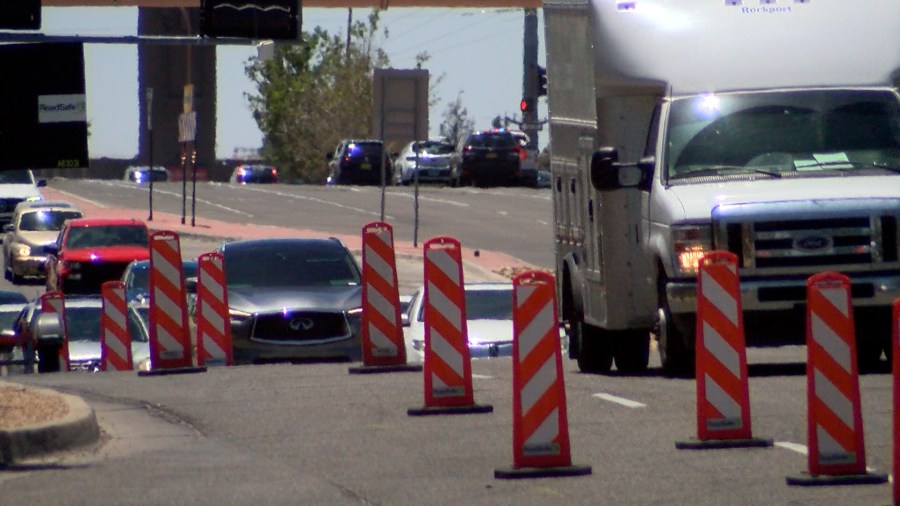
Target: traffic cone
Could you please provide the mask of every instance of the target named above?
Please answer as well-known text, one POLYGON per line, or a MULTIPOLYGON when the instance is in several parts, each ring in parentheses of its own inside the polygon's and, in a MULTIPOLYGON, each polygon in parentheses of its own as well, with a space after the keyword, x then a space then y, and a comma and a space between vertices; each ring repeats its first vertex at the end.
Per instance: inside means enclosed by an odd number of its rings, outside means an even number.
POLYGON ((460 243, 455 239, 448 237, 436 237, 424 242, 424 309, 425 343, 424 374, 425 406, 421 408, 410 408, 407 413, 411 416, 439 414, 460 414, 493 412, 493 405, 479 405, 474 403, 470 357, 468 347, 465 299, 460 243))
POLYGON ((494 478, 509 479, 589 475, 592 471, 590 466, 572 465, 568 431, 566 401, 559 336, 554 277, 550 274, 527 270, 513 279, 513 467, 496 469, 494 478))
POLYGON ((131 339, 128 328, 128 308, 125 293, 125 284, 120 281, 106 281, 101 287, 102 306, 101 323, 101 350, 100 371, 128 371, 133 370, 133 360, 131 346, 131 339))
POLYGON ((363 365, 350 367, 348 371, 352 374, 363 374, 389 372, 415 372, 422 371, 422 366, 418 364, 407 364, 406 350, 400 312, 399 291, 392 228, 388 223, 376 222, 365 225, 362 230, 363 258, 362 279, 362 309, 361 338, 363 365))
POLYGON ((773 446, 773 440, 752 437, 744 326, 736 255, 723 251, 714 251, 703 256, 699 263, 697 283, 696 344, 696 379, 697 439, 676 442, 677 449, 705 449, 773 446))
POLYGON ((808 359, 807 364, 808 436, 808 473, 785 478, 788 485, 811 486, 824 485, 873 484, 886 483, 887 475, 867 472, 858 378, 857 355, 849 278, 839 273, 825 272, 810 277, 807 282, 807 339, 808 359))

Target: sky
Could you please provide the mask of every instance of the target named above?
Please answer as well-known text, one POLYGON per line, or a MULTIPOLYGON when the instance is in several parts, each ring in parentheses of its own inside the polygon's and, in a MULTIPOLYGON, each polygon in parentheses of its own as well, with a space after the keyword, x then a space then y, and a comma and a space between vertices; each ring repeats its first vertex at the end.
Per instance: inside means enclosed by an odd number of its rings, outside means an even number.
MULTIPOLYGON (((382 13, 381 26, 389 29, 387 38, 380 37, 379 42, 388 54, 393 68, 415 68, 415 56, 425 50, 432 58, 426 65, 438 103, 429 110, 430 135, 437 135, 448 104, 462 94, 462 103, 478 129, 490 127, 491 121, 496 115, 518 117, 522 88, 522 48, 524 17, 522 9, 485 9, 390 8, 382 13)), ((123 44, 85 44, 85 60, 87 115, 92 128, 88 146, 90 157, 130 158, 137 154, 139 120, 137 46, 123 44)), ((229 158, 236 148, 259 148, 262 142, 262 136, 251 114, 244 94, 256 91, 244 72, 245 61, 257 54, 253 46, 219 46, 217 50, 217 158, 229 158)), ((137 7, 47 7, 42 10, 42 33, 47 35, 124 36, 137 34, 137 7)), ((308 32, 318 25, 332 34, 346 34, 347 8, 324 9, 303 8, 303 30, 308 32)), ((544 50, 542 17, 539 11, 539 64, 544 65, 544 50)), ((369 9, 353 9, 353 20, 367 20, 369 9)), ((539 118, 546 118, 546 105, 542 99, 539 105, 539 118)), ((547 133, 545 129, 539 136, 539 147, 547 144, 547 133)))

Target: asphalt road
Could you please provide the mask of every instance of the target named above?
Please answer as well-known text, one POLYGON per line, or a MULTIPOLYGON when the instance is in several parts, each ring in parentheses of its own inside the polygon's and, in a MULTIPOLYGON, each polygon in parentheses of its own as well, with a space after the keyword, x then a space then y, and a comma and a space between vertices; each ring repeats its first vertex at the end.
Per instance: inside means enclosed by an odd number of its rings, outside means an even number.
MULTIPOLYGON (((829 505, 890 504, 890 485, 790 488, 784 479, 807 470, 805 346, 749 350, 753 434, 776 440, 773 448, 697 451, 675 450, 675 443, 696 436, 695 381, 663 378, 655 353, 648 373, 638 376, 580 374, 574 362, 563 358, 573 463, 592 466, 591 476, 530 480, 495 480, 493 470, 512 465, 512 375, 510 358, 473 361, 475 402, 494 406, 492 414, 456 416, 409 417, 406 409, 423 406, 422 374, 349 375, 346 364, 269 365, 211 369, 205 374, 139 377, 132 373, 62 374, 22 377, 24 382, 78 394, 95 407, 108 441, 94 450, 38 461, 0 472, 3 504, 73 503, 78 504, 538 504, 829 505)), ((348 216, 371 220, 349 204, 377 201, 371 189, 333 189, 306 187, 278 187, 271 189, 296 196, 257 195, 253 189, 209 188, 210 208, 229 207, 252 215, 255 221, 290 214, 296 226, 359 228, 348 216), (317 199, 329 202, 333 198, 342 204, 318 203, 331 211, 327 219, 314 210, 284 212, 317 199)), ((868 465, 879 473, 891 472, 892 378, 883 371, 860 377, 868 465)), ((522 198, 517 190, 467 190, 433 189, 434 200, 477 199, 493 211, 485 211, 473 200, 451 220, 465 234, 465 223, 476 223, 485 245, 511 225, 496 211, 511 202, 540 201, 540 192, 522 198)), ((97 184, 69 181, 66 190, 116 205, 135 200, 135 190, 110 183, 97 184)), ((544 249, 540 222, 551 217, 547 208, 544 215, 531 217, 533 233, 518 232, 521 247, 500 240, 497 244, 518 257, 544 249)))

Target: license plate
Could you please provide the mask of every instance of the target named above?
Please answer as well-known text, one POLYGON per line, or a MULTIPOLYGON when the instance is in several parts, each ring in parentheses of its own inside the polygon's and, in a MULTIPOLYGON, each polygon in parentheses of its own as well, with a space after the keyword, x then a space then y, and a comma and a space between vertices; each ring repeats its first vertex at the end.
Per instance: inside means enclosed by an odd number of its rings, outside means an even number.
POLYGON ((487 153, 485 157, 489 159, 492 159, 497 158, 497 154, 495 153, 487 153))
POLYGON ((371 164, 369 163, 362 163, 360 167, 361 167, 361 170, 370 170, 371 168, 371 164))

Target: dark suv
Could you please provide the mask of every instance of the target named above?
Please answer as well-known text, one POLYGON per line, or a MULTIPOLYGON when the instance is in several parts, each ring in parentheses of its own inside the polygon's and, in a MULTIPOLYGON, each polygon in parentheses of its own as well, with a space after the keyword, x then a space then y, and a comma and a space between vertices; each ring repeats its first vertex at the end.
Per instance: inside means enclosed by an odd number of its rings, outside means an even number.
POLYGON ((381 185, 382 181, 389 182, 393 176, 390 161, 385 151, 381 140, 363 140, 347 139, 340 141, 334 152, 326 155, 330 171, 327 184, 331 185, 344 184, 371 185, 381 185))
POLYGON ((451 163, 459 185, 474 185, 478 186, 501 185, 515 185, 519 176, 520 162, 523 157, 523 151, 517 139, 506 129, 480 131, 470 134, 464 142, 460 144, 453 156, 451 163))

